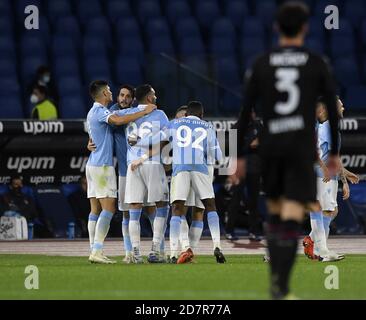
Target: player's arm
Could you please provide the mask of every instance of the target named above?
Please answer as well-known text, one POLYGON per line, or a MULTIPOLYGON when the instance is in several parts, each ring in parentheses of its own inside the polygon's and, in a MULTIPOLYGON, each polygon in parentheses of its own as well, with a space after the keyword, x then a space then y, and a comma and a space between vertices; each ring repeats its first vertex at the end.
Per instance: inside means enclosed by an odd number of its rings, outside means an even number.
POLYGON ((131 114, 118 115, 114 113, 111 114, 108 118, 108 123, 113 125, 117 125, 118 126, 127 124, 136 120, 154 111, 157 107, 156 105, 148 104, 145 109, 139 112, 131 114))
POLYGON ((323 173, 323 180, 321 181, 325 182, 329 182, 331 179, 331 175, 329 171, 329 170, 325 164, 320 158, 319 156, 317 161, 323 173))
POLYGON ((360 179, 358 175, 354 173, 350 172, 350 171, 343 167, 343 170, 347 180, 353 184, 358 184, 360 179))
POLYGON ((329 67, 325 62, 326 61, 321 60, 319 71, 321 72, 321 76, 322 94, 324 98, 325 103, 327 107, 328 116, 330 127, 331 144, 329 160, 328 161, 328 166, 332 172, 333 170, 336 174, 339 168, 339 164, 338 145, 339 147, 338 131, 339 117, 338 117, 336 101, 336 93, 334 81, 333 77, 331 74, 329 67))
POLYGON ((89 138, 87 146, 87 149, 91 152, 95 151, 96 150, 96 146, 94 142, 93 142, 91 138, 89 138))
POLYGON ((346 175, 343 167, 341 163, 340 166, 341 166, 340 173, 340 178, 342 182, 343 186, 343 200, 347 200, 350 196, 350 190, 347 179, 346 180, 346 175))
POLYGON ((141 165, 148 159, 160 153, 163 147, 169 143, 170 142, 164 141, 162 141, 160 145, 158 144, 155 145, 150 147, 148 151, 142 156, 138 159, 132 161, 131 163, 131 167, 132 171, 133 171, 139 167, 141 165))

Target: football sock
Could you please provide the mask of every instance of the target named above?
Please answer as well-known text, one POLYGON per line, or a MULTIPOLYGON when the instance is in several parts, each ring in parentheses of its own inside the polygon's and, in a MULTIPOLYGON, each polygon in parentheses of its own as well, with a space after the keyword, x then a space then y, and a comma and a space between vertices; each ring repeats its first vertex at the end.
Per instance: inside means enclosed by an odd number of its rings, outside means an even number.
MULTIPOLYGON (((167 228, 167 224, 168 216, 167 216, 165 220, 164 227, 163 235, 162 236, 162 240, 160 246, 160 253, 164 253, 165 251, 165 233, 167 228)), ((168 215, 169 215, 169 209, 168 211, 168 215)))
POLYGON ((89 215, 87 229, 88 227, 89 241, 90 243, 90 247, 92 250, 94 241, 96 224, 98 219, 98 215, 94 214, 95 213, 90 213, 89 215))
POLYGON ((221 249, 220 238, 220 228, 219 219, 218 215, 216 211, 212 211, 207 213, 207 218, 208 224, 211 234, 212 239, 213 241, 213 245, 214 249, 217 247, 221 249))
POLYGON ((151 227, 152 232, 154 229, 154 223, 156 215, 156 210, 155 212, 151 214, 147 214, 151 227))
POLYGON ((203 221, 193 220, 191 226, 189 230, 189 239, 190 247, 192 248, 193 252, 197 247, 202 234, 203 228, 203 221))
POLYGON ((180 234, 180 238, 181 250, 184 251, 189 248, 190 244, 188 233, 189 233, 189 227, 185 216, 181 216, 180 234))
POLYGON ((122 231, 124 247, 127 256, 132 250, 132 246, 130 237, 129 232, 129 218, 127 218, 123 217, 122 226, 122 231))
POLYGON ((129 226, 129 232, 133 251, 139 254, 140 252, 140 219, 142 210, 141 208, 139 209, 130 209, 129 212, 130 217, 129 226))
POLYGON ((330 230, 330 225, 333 219, 333 217, 328 217, 330 216, 323 215, 323 223, 325 234, 326 240, 328 239, 330 230))
POLYGON ((179 216, 172 216, 170 222, 170 242, 171 258, 174 257, 178 258, 179 240, 180 229, 181 217, 179 216))
POLYGON ((153 242, 155 249, 155 250, 160 251, 161 242, 162 242, 164 236, 165 228, 165 221, 166 221, 169 210, 169 206, 167 206, 163 207, 157 208, 156 214, 153 226, 153 242))
POLYGON ((109 212, 110 211, 103 210, 100 215, 96 224, 95 230, 95 234, 93 248, 93 252, 97 250, 102 250, 103 248, 104 241, 108 233, 110 227, 110 223, 113 216, 113 213, 109 212))
POLYGON ((319 212, 310 212, 310 218, 311 226, 312 230, 311 237, 314 242, 314 253, 317 255, 323 256, 327 254, 328 250, 326 244, 326 234, 324 228, 323 219, 323 215, 321 211, 317 211, 319 212))

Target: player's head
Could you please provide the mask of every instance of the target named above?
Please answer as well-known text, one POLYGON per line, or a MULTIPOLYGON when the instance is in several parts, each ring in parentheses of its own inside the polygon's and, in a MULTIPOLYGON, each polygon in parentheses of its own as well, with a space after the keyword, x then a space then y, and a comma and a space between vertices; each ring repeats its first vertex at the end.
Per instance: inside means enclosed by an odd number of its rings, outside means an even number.
POLYGON ((187 113, 187 108, 189 108, 185 105, 184 105, 180 107, 179 107, 176 112, 175 117, 177 119, 184 117, 186 117, 187 113))
POLYGON ((187 110, 187 116, 196 116, 202 119, 203 117, 204 109, 202 103, 198 101, 192 101, 188 103, 187 110))
POLYGON ((11 178, 11 182, 9 186, 10 189, 18 193, 20 193, 21 189, 23 186, 23 181, 21 176, 16 175, 11 178))
MULTIPOLYGON (((319 97, 317 101, 316 112, 317 121, 318 120, 321 122, 328 120, 328 116, 327 107, 325 101, 323 97, 319 97)), ((340 96, 336 96, 336 100, 338 116, 343 119, 344 107, 343 103, 339 97, 340 96)))
POLYGON ((50 67, 44 66, 46 65, 42 65, 37 68, 37 78, 42 82, 45 84, 48 84, 51 80, 51 72, 49 68, 50 67))
POLYGON ((37 104, 43 101, 47 98, 47 87, 46 87, 42 85, 36 84, 33 88, 30 100, 32 104, 37 104))
POLYGON ((343 118, 344 115, 343 114, 345 109, 344 108, 343 102, 341 100, 337 95, 337 106, 338 114, 340 118, 343 118))
POLYGON ((276 17, 276 27, 281 36, 288 38, 304 37, 307 31, 308 27, 307 23, 309 16, 309 10, 307 6, 303 3, 293 1, 287 2, 280 6, 277 12, 276 17))
POLYGON ((89 92, 93 100, 96 101, 100 102, 104 104, 108 104, 113 101, 112 94, 112 93, 109 86, 107 81, 101 80, 95 80, 90 84, 89 88, 89 92))
POLYGON ((131 106, 131 105, 135 97, 135 89, 131 85, 125 84, 120 87, 119 92, 117 98, 117 102, 121 109, 132 107, 131 106))
POLYGON ((157 97, 156 96, 155 91, 152 86, 148 84, 144 84, 136 88, 135 94, 136 100, 137 100, 139 104, 156 104, 157 97))

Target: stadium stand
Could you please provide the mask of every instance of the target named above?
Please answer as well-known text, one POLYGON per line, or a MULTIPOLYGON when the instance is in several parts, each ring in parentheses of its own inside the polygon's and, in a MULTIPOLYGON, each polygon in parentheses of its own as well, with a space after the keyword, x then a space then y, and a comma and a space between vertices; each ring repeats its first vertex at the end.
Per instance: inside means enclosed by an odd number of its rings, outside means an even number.
MULTIPOLYGON (((175 60, 177 70, 175 82, 160 79, 156 85, 163 91, 181 92, 183 101, 188 99, 186 88, 171 88, 172 83, 177 86, 191 75, 182 65, 194 57, 205 59, 202 76, 207 85, 217 83, 220 96, 230 96, 230 91, 221 85, 229 79, 219 79, 220 73, 216 72, 216 61, 220 58, 230 59, 230 65, 238 68, 230 82, 241 85, 242 74, 250 65, 257 54, 267 49, 277 41, 272 32, 272 16, 277 5, 284 1, 268 0, 259 1, 249 0, 150 0, 126 1, 112 0, 105 2, 98 0, 56 0, 52 1, 38 0, 1 0, 0 7, 0 83, 5 84, 4 80, 10 81, 4 88, 13 87, 12 91, 21 93, 9 103, 17 107, 11 113, 1 112, 2 118, 29 116, 27 86, 37 67, 42 64, 49 65, 54 75, 56 84, 61 79, 73 77, 72 83, 79 82, 76 88, 86 88, 89 81, 97 76, 110 80, 113 87, 123 82, 139 83, 159 79, 160 75, 153 75, 151 62, 165 58, 167 65, 175 60), (40 30, 28 30, 23 27, 24 9, 29 4, 38 5, 40 12, 40 30), (240 84, 236 76, 239 71, 240 84), (122 63, 124 58, 128 63, 122 63)), ((344 1, 304 0, 311 8, 310 31, 306 44, 313 50, 330 56, 341 93, 349 98, 353 92, 351 109, 360 114, 365 113, 363 94, 359 89, 366 85, 364 53, 366 46, 366 3, 361 0, 344 1), (321 21, 325 18, 324 9, 327 4, 337 5, 342 12, 339 30, 327 31, 321 21)), ((209 115, 235 116, 239 107, 226 106, 223 101, 230 103, 228 99, 214 99, 212 109, 207 111, 209 115)), ((173 112, 177 105, 173 94, 160 94, 159 101, 173 112)), ((89 100, 85 91, 80 91, 80 97, 86 105, 89 100)), ((210 91, 202 90, 202 95, 210 95, 210 91)), ((213 100, 207 96, 203 96, 201 100, 213 100)))

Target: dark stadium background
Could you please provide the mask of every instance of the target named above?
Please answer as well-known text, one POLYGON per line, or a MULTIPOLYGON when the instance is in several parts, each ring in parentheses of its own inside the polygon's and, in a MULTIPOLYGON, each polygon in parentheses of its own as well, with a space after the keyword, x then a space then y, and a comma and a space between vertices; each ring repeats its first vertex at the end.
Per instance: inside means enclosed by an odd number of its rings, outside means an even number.
MULTIPOLYGON (((55 202, 59 201, 56 224, 61 231, 51 234, 57 237, 65 236, 67 223, 73 218, 67 207, 66 197, 79 188, 77 182, 84 173, 87 137, 83 121, 91 104, 87 89, 90 81, 101 78, 109 81, 115 97, 118 86, 126 82, 135 86, 144 83, 151 83, 157 92, 158 105, 171 117, 177 108, 193 99, 202 101, 211 120, 222 122, 235 119, 241 107, 243 75, 255 56, 276 44, 277 39, 272 30, 273 15, 280 1, 269 0, 79 0, 0 0, 0 194, 5 194, 11 175, 22 174, 27 185, 25 191, 38 202, 42 190, 54 190, 55 202), (33 82, 37 68, 42 65, 48 66, 56 89, 59 120, 51 123, 28 122, 32 109, 29 86, 33 82), (24 27, 25 9, 29 4, 39 7, 40 17, 39 30, 28 30, 24 27)), ((337 81, 339 94, 345 105, 347 119, 342 123, 343 137, 343 162, 347 167, 360 174, 364 181, 366 174, 366 103, 366 2, 361 0, 306 0, 311 10, 310 31, 305 44, 311 49, 329 57, 337 81), (323 24, 326 17, 323 10, 328 4, 337 5, 340 15, 339 30, 326 30, 323 24)), ((366 183, 362 182, 357 186, 351 186, 351 200, 344 202, 340 200, 340 214, 336 221, 338 233, 366 233, 366 183)), ((219 178, 215 186, 219 193, 222 182, 219 178)), ((57 214, 44 209, 44 215, 57 214)))

